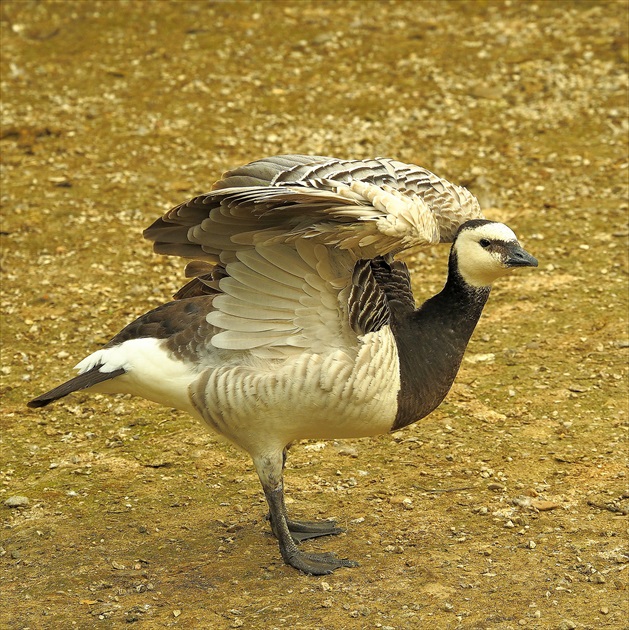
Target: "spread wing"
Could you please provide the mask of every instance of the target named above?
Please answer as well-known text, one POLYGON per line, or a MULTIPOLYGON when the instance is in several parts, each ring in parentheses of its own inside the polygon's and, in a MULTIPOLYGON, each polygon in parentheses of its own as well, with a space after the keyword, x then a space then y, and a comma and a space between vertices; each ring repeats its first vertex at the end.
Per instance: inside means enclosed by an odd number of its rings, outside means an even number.
POLYGON ((281 156, 258 161, 227 173, 215 186, 213 191, 194 198, 174 208, 145 231, 145 237, 154 242, 155 252, 225 263, 234 259, 235 251, 258 246, 292 242, 305 238, 352 253, 358 259, 400 252, 414 246, 451 241, 459 225, 469 219, 482 217, 478 201, 465 189, 454 185, 419 167, 387 159, 345 161, 332 158, 297 156, 281 156))
MULTIPOLYGON (((175 297, 212 294, 213 309, 206 318, 215 331, 207 342, 218 349, 249 352, 252 357, 279 358, 308 349, 316 354, 329 349, 356 349, 358 336, 377 331, 389 321, 383 266, 367 264, 371 260, 392 260, 392 255, 414 246, 451 241, 461 222, 482 217, 477 200, 465 189, 454 185, 421 168, 388 159, 350 160, 296 155, 263 159, 226 173, 213 190, 175 207, 144 232, 158 253, 205 260, 215 268, 194 261, 188 275, 196 276, 175 297)), ((410 290, 404 301, 413 304, 410 290)))

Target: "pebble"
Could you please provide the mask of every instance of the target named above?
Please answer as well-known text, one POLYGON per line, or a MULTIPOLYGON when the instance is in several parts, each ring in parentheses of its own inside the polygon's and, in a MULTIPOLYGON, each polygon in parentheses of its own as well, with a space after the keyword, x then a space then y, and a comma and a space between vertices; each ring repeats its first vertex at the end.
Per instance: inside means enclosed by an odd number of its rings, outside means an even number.
POLYGON ((561 507, 558 503, 551 501, 541 499, 531 498, 528 496, 521 495, 512 499, 512 503, 522 508, 530 508, 539 511, 549 511, 561 507))
POLYGON ((30 503, 29 499, 24 496, 16 495, 11 497, 10 497, 4 501, 4 505, 9 508, 28 507, 30 503))
POLYGON ((517 496, 512 499, 512 503, 517 506, 520 507, 524 508, 528 508, 532 505, 532 501, 529 497, 525 496, 517 496))
POLYGON ((562 620, 558 627, 558 630, 573 630, 577 627, 575 623, 573 621, 569 620, 562 620))
POLYGON ((552 501, 537 499, 533 499, 530 506, 540 511, 550 511, 561 506, 557 503, 552 501))
POLYGON ((411 510, 413 509, 413 503, 411 498, 406 496, 395 496, 390 498, 390 503, 396 505, 401 505, 404 509, 411 510))
POLYGON ((468 355, 463 359, 468 363, 473 363, 471 364, 482 363, 491 363, 495 361, 495 353, 480 353, 478 354, 468 355))
POLYGON ((506 488, 504 485, 496 482, 493 482, 488 484, 487 489, 493 491, 497 492, 501 492, 505 490, 506 488))
POLYGON ((353 458, 357 458, 359 454, 358 449, 351 445, 344 444, 339 446, 336 450, 339 455, 348 456, 353 458))

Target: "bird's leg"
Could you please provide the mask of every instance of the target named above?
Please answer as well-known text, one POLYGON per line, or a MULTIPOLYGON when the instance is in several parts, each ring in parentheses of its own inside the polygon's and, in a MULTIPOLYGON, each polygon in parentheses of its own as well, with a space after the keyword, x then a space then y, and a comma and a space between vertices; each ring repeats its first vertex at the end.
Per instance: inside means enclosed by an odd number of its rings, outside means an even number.
MULTIPOLYGON (((288 527, 295 542, 300 542, 310 539, 328 535, 336 535, 344 532, 345 530, 337 526, 336 521, 332 520, 320 521, 307 521, 293 520, 289 518, 286 510, 283 493, 281 494, 282 511, 286 519, 288 527)), ((286 464, 288 447, 283 450, 282 457, 282 472, 286 464)), ((270 513, 268 518, 271 519, 270 513)))
POLYGON ((286 514, 283 492, 282 465, 282 459, 278 452, 278 458, 265 457, 255 461, 256 466, 270 510, 270 520, 273 533, 278 540, 280 550, 283 560, 289 565, 307 574, 316 575, 326 575, 341 567, 354 567, 358 564, 348 559, 337 558, 334 553, 312 554, 305 553, 299 550, 293 537, 286 514))

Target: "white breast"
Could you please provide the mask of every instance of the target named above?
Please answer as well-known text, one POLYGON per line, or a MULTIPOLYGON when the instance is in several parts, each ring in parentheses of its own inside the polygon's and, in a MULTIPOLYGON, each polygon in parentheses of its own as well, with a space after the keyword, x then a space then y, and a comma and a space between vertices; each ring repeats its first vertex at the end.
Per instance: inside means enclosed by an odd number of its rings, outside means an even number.
POLYGON ((253 455, 283 447, 297 439, 322 439, 370 436, 389 432, 395 418, 400 382, 398 352, 389 326, 361 338, 359 347, 353 356, 342 350, 321 354, 302 353, 285 361, 275 369, 263 370, 239 366, 208 369, 191 388, 192 402, 210 427, 253 455))

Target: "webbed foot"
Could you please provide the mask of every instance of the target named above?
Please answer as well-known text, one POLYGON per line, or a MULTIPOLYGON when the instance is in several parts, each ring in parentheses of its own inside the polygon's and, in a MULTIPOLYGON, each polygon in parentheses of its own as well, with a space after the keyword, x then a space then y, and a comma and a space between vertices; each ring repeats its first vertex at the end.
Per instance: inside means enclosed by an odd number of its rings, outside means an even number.
POLYGON ((305 553, 297 549, 286 552, 286 556, 282 554, 286 563, 308 575, 327 575, 333 573, 336 569, 344 567, 355 567, 360 565, 356 562, 343 558, 339 558, 333 553, 323 553, 319 554, 309 553, 305 553))
POLYGON ((337 527, 335 521, 300 521, 287 519, 287 524, 292 537, 297 542, 301 542, 305 540, 330 535, 337 535, 346 531, 341 528, 337 527))

